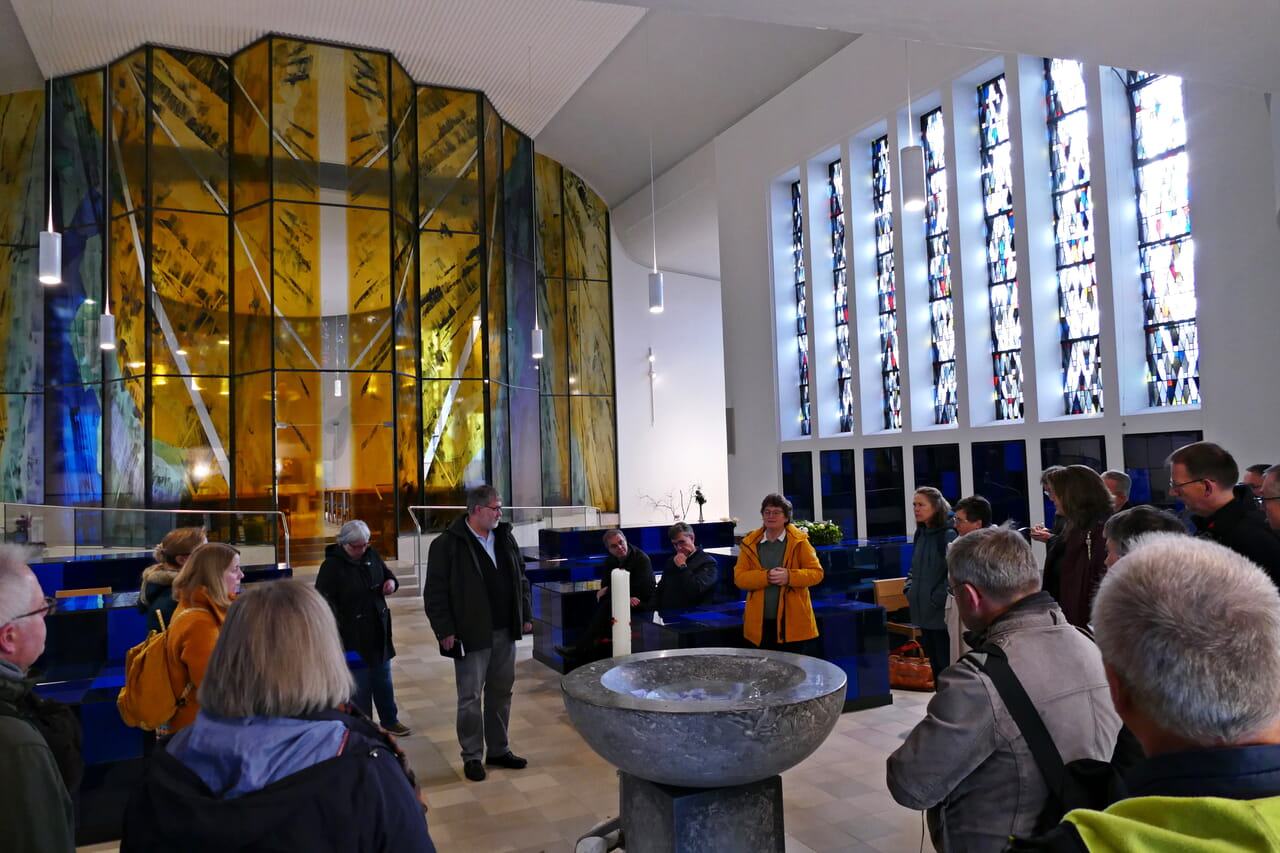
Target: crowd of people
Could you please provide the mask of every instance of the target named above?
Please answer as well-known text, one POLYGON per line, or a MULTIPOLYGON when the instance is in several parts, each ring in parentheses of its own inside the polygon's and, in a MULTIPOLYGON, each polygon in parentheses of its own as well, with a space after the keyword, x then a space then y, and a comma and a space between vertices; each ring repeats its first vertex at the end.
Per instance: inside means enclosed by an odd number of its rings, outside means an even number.
MULTIPOLYGON (((1171 454, 1169 495, 1187 507, 1184 516, 1132 501, 1129 475, 1077 465, 1048 468, 1040 480, 1056 511, 1052 527, 993 526, 992 506, 977 494, 951 505, 935 487, 918 488, 911 499, 916 526, 905 596, 937 681, 925 715, 887 761, 887 787, 899 804, 924 811, 935 849, 948 853, 979 851, 1264 850, 1280 846, 1280 465, 1252 465, 1242 474, 1227 450, 1199 441, 1171 454), (1031 543, 1046 545, 1042 563, 1031 543)), ((388 603, 399 583, 371 543, 368 525, 351 520, 328 549, 314 585, 280 580, 240 593, 240 554, 191 527, 167 534, 143 576, 139 607, 155 629, 166 631, 169 686, 178 701, 124 814, 122 851, 275 849, 281 837, 295 850, 434 851, 417 782, 393 736, 411 734, 398 717, 390 668, 395 653, 388 603)), ((422 602, 442 654, 454 659, 458 737, 466 779, 481 782, 491 768, 524 769, 508 738, 517 641, 532 628, 530 584, 498 490, 485 484, 467 492, 466 511, 430 547, 422 602)), ((78 727, 66 708, 37 698, 28 671, 45 646, 44 618, 55 609, 17 547, 0 546, 0 787, 18 809, 0 828, 0 847, 17 852, 73 850, 73 795, 82 773, 78 727)), ((760 504, 761 525, 743 536, 732 580, 744 594, 743 637, 759 649, 808 654, 819 633, 809 592, 825 577, 817 554, 784 496, 770 493, 760 504)), ((611 623, 609 579, 613 568, 628 572, 634 613, 697 607, 714 595, 718 570, 687 523, 668 529, 673 552, 657 582, 650 559, 615 528, 605 533, 605 582, 582 638, 561 650, 569 664, 601 654, 611 623)))

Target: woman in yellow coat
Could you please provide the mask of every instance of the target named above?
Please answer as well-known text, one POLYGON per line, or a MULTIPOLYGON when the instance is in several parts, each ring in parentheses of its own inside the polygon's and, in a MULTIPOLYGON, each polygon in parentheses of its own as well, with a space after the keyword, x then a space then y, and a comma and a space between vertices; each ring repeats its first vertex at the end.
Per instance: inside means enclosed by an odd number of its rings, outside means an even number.
POLYGON ((762 527, 747 534, 743 539, 734 572, 735 585, 748 592, 744 613, 744 637, 760 648, 805 653, 808 642, 819 636, 808 589, 823 580, 824 571, 806 534, 791 524, 792 504, 781 494, 768 494, 761 503, 762 527))
POLYGON ((198 709, 197 694, 231 602, 236 597, 243 574, 238 550, 222 543, 207 543, 194 549, 172 585, 178 604, 167 630, 170 683, 175 695, 183 700, 167 728, 170 735, 194 722, 198 709))

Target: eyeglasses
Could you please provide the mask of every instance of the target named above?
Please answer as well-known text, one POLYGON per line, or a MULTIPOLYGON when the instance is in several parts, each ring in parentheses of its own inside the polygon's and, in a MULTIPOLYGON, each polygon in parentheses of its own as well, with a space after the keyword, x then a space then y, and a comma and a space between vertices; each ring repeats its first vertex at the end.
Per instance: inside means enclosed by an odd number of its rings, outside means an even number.
POLYGON ((354 550, 363 550, 369 546, 369 541, 363 541, 359 542, 346 543, 348 547, 354 550))
POLYGON ((958 597, 958 592, 966 586, 966 583, 948 583, 947 590, 950 595, 954 597, 958 597))
POLYGON ((1265 503, 1271 501, 1275 501, 1280 500, 1280 495, 1276 496, 1258 496, 1256 499, 1261 503, 1265 503))
POLYGON ((1189 480, 1181 483, 1171 480, 1170 483, 1170 492, 1175 491, 1194 483, 1207 481, 1208 478, 1201 477, 1189 480))
POLYGON ((485 505, 484 508, 494 511, 497 514, 501 514, 503 510, 503 506, 500 504, 496 505, 485 505))
POLYGON ((43 606, 37 609, 17 616, 5 623, 6 625, 28 617, 39 615, 43 617, 51 614, 56 611, 58 603, 56 598, 46 596, 43 600, 44 602, 43 606))
POLYGON ((785 516, 785 511, 781 509, 771 509, 763 510, 760 514, 764 517, 768 517, 785 516))

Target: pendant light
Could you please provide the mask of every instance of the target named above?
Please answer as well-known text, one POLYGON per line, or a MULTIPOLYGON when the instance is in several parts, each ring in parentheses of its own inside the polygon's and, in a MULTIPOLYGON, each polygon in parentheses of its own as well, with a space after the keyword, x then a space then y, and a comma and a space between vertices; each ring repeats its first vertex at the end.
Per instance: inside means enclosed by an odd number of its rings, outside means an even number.
POLYGON ((61 283, 61 234, 54 230, 53 157, 53 115, 54 111, 53 96, 53 81, 51 76, 47 82, 46 115, 46 132, 48 155, 46 164, 47 178, 47 230, 40 233, 38 259, 39 265, 38 278, 41 283, 47 285, 57 285, 61 283))
MULTIPOLYGON (((926 206, 926 191, 924 150, 921 145, 916 144, 900 149, 900 171, 904 211, 920 211, 926 206)), ((911 96, 910 41, 904 41, 907 99, 907 117, 910 138, 914 139, 917 132, 913 121, 911 96)))
POLYGON ((653 106, 652 91, 652 66, 649 48, 649 32, 646 26, 645 45, 647 75, 650 82, 650 113, 647 128, 650 175, 651 221, 653 256, 652 270, 648 276, 648 303, 650 313, 662 313, 664 309, 664 289, 663 276, 658 267, 656 240, 656 204, 654 180, 653 136, 652 127, 653 115, 656 111, 653 106))

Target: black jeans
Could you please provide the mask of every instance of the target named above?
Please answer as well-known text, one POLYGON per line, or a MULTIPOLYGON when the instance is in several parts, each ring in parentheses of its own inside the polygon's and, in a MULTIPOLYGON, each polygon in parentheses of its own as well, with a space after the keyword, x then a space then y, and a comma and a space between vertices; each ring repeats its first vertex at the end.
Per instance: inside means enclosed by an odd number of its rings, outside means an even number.
POLYGON ((947 628, 941 629, 921 629, 920 643, 929 660, 934 677, 936 681, 940 673, 949 665, 950 649, 950 640, 947 628))
POLYGON ((763 620, 761 641, 759 648, 767 650, 775 650, 799 654, 810 654, 810 641, 779 642, 777 638, 778 631, 776 620, 763 620))

